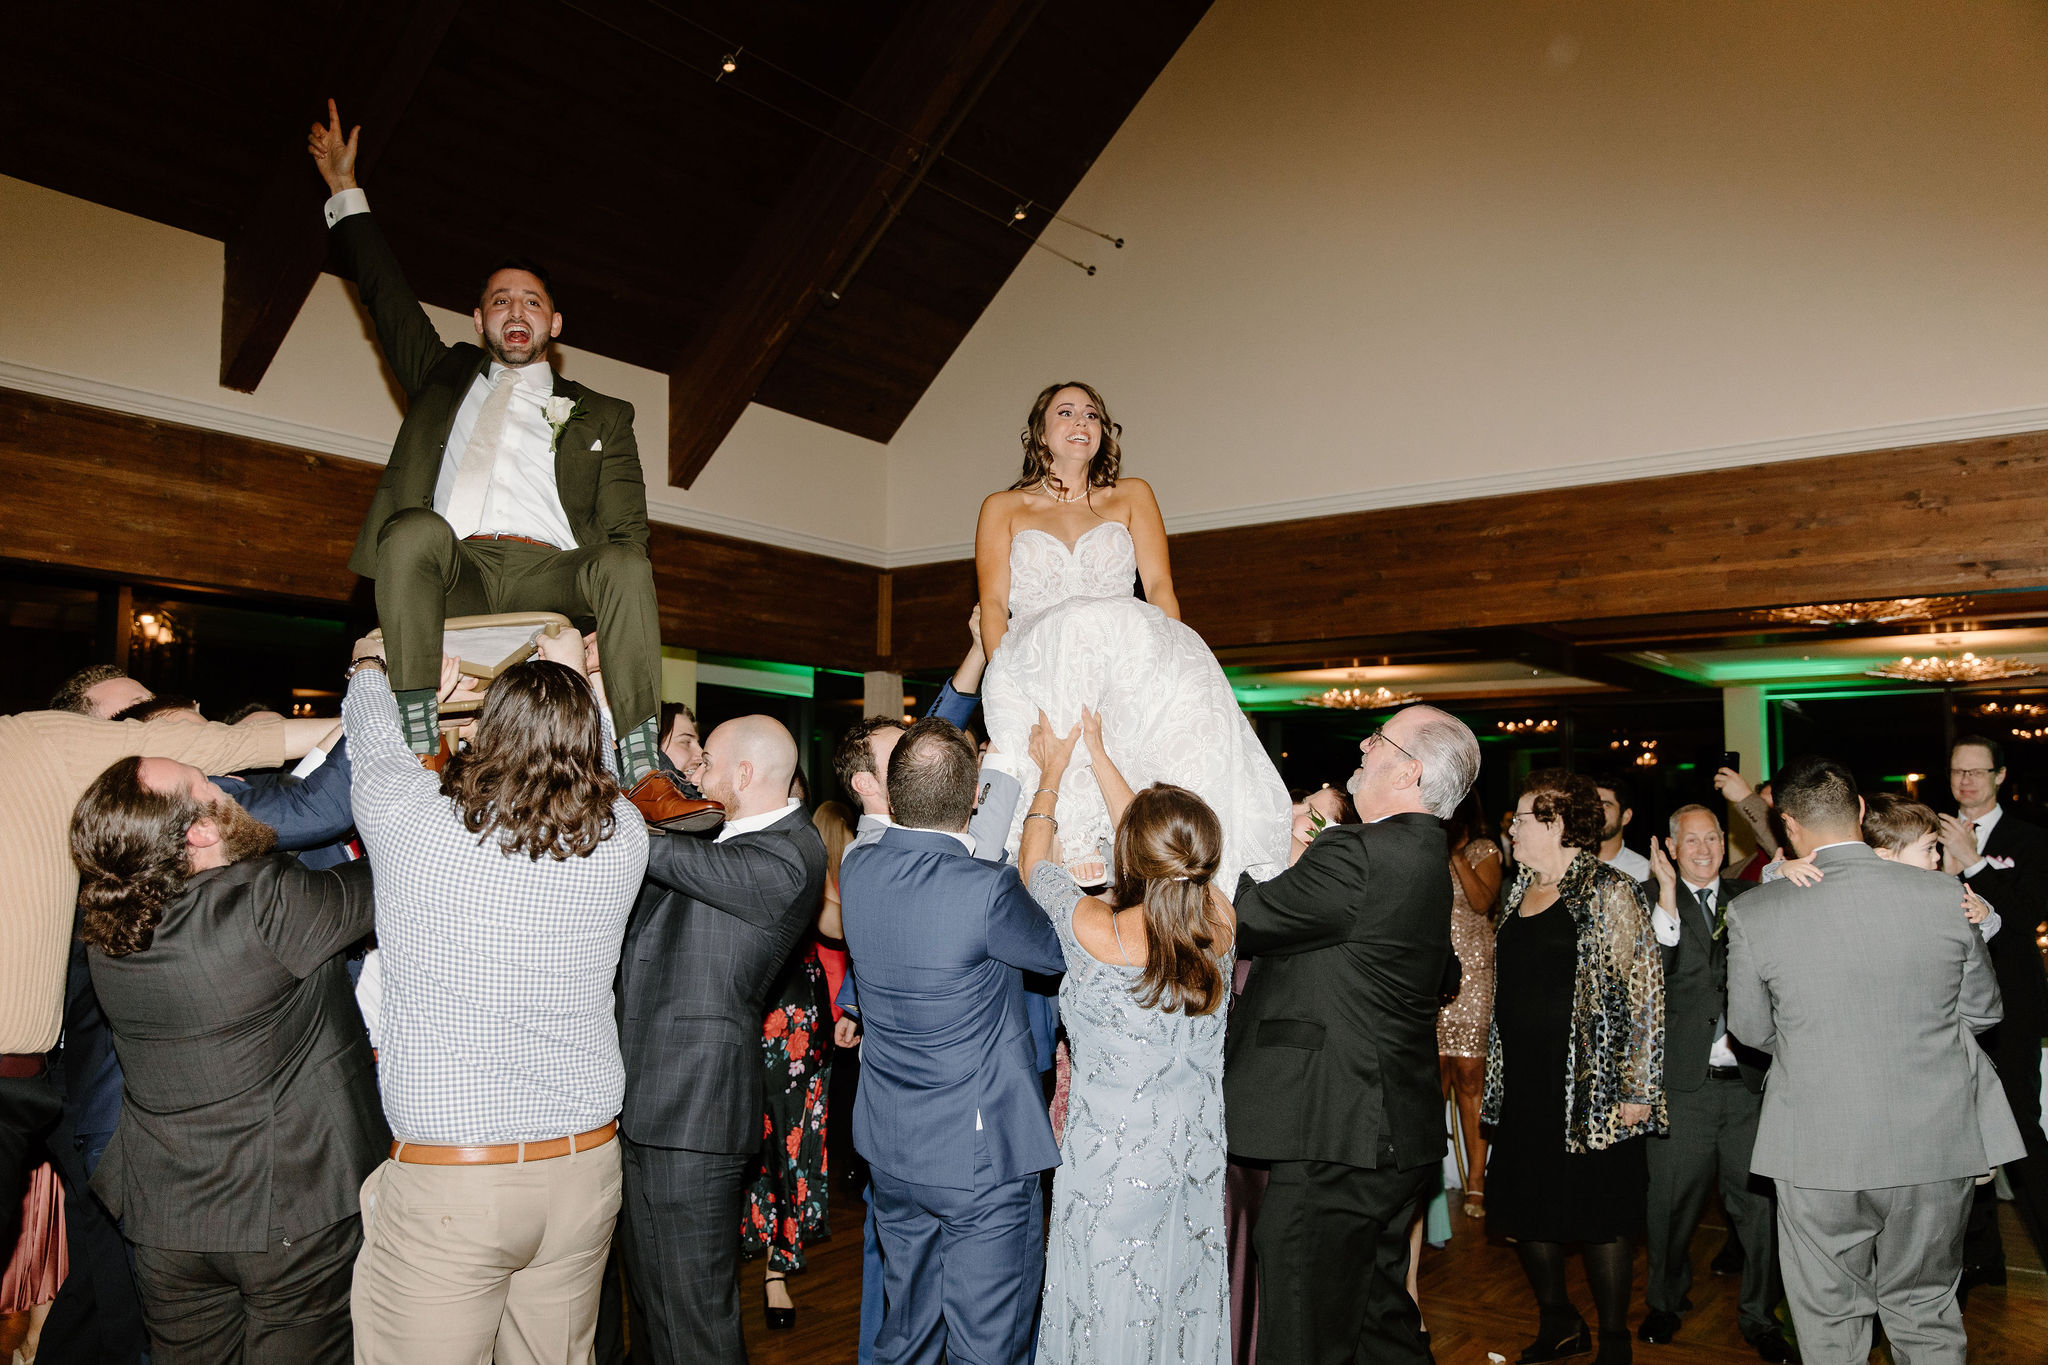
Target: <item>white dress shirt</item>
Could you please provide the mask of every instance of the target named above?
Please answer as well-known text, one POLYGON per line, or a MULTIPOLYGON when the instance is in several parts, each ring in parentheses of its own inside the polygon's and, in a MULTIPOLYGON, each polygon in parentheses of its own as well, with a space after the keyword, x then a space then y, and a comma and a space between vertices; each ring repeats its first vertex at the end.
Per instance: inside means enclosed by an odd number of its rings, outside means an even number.
POLYGON ((1651 868, 1648 859, 1643 855, 1624 845, 1612 859, 1603 861, 1639 882, 1650 880, 1651 876, 1651 868))
POLYGON ((785 818, 790 810, 802 804, 798 799, 791 797, 782 808, 758 813, 754 815, 727 819, 713 843, 722 843, 733 837, 766 829, 785 818))
MULTIPOLYGON (((1678 916, 1659 905, 1652 909, 1652 930, 1660 946, 1677 947, 1682 935, 1682 922, 1678 916)), ((1715 914, 1721 910, 1721 879, 1717 877, 1712 883, 1697 885, 1680 876, 1677 884, 1697 902, 1702 891, 1709 894, 1711 908, 1705 911, 1710 925, 1715 914)), ((1738 1063, 1724 1030, 1718 1033, 1710 1047, 1709 1065, 1713 1067, 1733 1067, 1738 1063)))
MULTIPOLYGON (((555 389, 552 367, 544 360, 514 369, 516 384, 476 534, 506 534, 541 541, 567 551, 578 544, 560 500, 555 469, 554 430, 546 420, 545 405, 555 389)), ((444 449, 433 498, 433 508, 445 516, 458 468, 490 390, 507 367, 493 360, 471 385, 455 415, 444 449)), ((370 210, 365 193, 356 187, 330 197, 323 212, 330 229, 343 218, 370 210)))

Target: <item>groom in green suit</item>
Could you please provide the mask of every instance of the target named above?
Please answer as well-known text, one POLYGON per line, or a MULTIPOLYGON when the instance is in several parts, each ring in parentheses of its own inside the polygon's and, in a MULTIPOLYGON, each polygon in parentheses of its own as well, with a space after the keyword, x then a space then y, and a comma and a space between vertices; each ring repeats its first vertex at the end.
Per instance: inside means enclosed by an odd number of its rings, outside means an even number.
POLYGON ((625 787, 651 824, 700 829, 716 822, 720 811, 663 762, 658 745, 659 619, 651 567, 645 490, 630 406, 554 374, 546 353, 563 326, 546 270, 527 260, 506 261, 488 277, 473 317, 479 344, 445 345, 412 293, 353 176, 359 128, 345 138, 332 100, 327 125, 313 124, 308 148, 332 195, 325 208, 332 246, 373 321, 382 351, 409 399, 406 416, 350 561, 351 570, 375 580, 378 612, 408 744, 424 756, 438 751, 436 689, 445 616, 544 609, 594 618, 625 787))

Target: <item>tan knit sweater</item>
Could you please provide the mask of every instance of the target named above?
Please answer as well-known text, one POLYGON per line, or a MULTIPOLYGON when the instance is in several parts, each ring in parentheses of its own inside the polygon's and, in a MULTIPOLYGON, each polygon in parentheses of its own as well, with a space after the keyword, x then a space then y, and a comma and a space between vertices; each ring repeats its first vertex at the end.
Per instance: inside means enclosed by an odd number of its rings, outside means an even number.
POLYGON ((116 760, 137 755, 177 759, 214 774, 279 765, 284 759, 284 725, 275 715, 234 727, 177 720, 111 722, 65 712, 43 711, 0 717, 0 1053, 36 1053, 52 1049, 59 1035, 68 951, 77 900, 77 873, 69 853, 69 828, 75 806, 91 783, 116 760))

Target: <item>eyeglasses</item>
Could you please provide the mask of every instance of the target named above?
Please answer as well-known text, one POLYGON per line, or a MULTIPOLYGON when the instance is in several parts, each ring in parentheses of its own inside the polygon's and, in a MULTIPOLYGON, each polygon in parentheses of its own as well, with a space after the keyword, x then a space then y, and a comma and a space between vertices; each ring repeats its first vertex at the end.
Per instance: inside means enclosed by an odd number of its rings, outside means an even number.
POLYGON ((1365 743, 1368 747, 1382 743, 1394 748, 1405 757, 1416 762, 1415 756, 1385 734, 1383 728, 1372 732, 1367 738, 1365 743))
POLYGON ((1531 812, 1516 812, 1510 819, 1508 823, 1511 828, 1526 820, 1543 823, 1542 818, 1531 812))
POLYGON ((1988 777, 2000 769, 1982 768, 1953 768, 1949 770, 1951 778, 1976 777, 1988 777))

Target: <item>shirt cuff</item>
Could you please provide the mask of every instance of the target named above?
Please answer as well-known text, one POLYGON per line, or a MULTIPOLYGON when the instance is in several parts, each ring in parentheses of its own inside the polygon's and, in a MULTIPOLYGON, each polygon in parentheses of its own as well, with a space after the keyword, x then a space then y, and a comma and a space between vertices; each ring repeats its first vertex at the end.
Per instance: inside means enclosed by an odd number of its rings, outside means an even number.
POLYGON ((1653 932, 1659 944, 1666 947, 1676 947, 1680 941, 1681 933, 1681 924, 1677 917, 1659 906, 1652 909, 1651 919, 1653 932))
POLYGON ((370 211, 366 195, 360 187, 350 187, 330 197, 323 208, 326 225, 331 229, 343 218, 370 211))
POLYGON ((1962 876, 1966 879, 1975 877, 1989 867, 1988 858, 1980 857, 1962 872, 1962 876))

